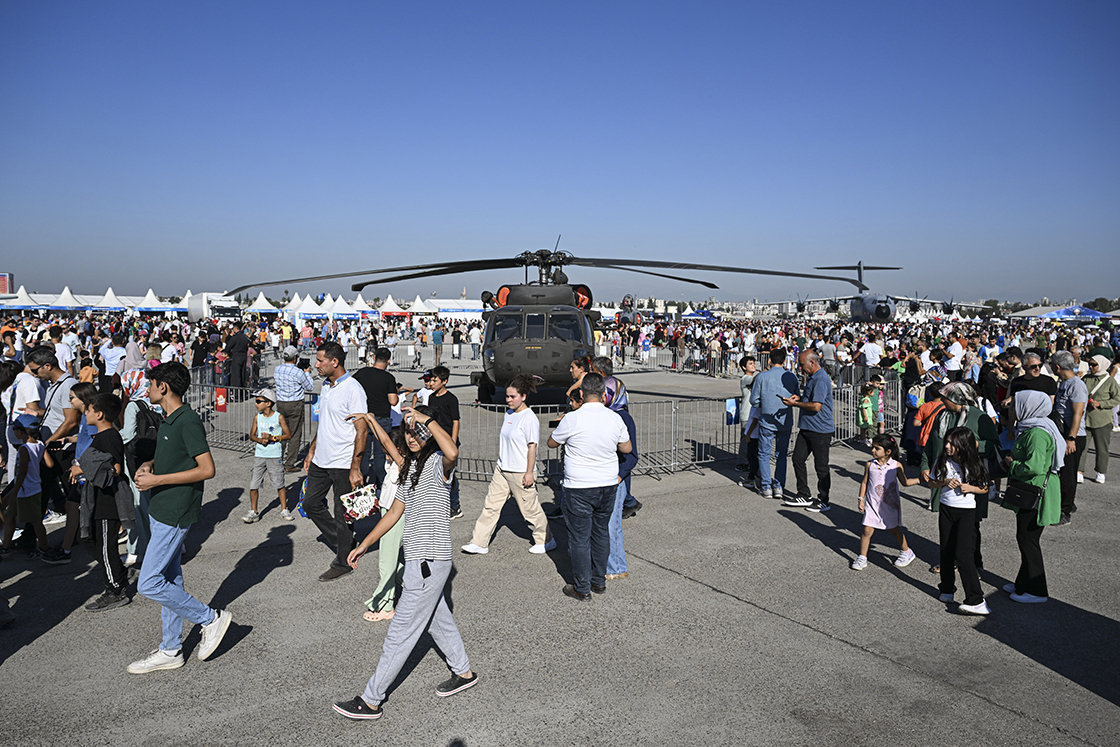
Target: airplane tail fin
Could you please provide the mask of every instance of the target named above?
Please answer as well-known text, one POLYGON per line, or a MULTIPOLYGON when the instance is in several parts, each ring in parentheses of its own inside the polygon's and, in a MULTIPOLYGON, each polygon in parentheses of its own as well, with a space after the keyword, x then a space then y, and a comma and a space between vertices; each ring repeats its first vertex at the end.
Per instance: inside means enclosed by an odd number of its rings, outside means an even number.
POLYGON ((863 272, 866 270, 900 270, 900 267, 876 266, 872 266, 864 265, 861 261, 855 265, 824 267, 818 267, 814 269, 823 270, 853 270, 857 271, 857 278, 861 284, 863 281, 863 272))

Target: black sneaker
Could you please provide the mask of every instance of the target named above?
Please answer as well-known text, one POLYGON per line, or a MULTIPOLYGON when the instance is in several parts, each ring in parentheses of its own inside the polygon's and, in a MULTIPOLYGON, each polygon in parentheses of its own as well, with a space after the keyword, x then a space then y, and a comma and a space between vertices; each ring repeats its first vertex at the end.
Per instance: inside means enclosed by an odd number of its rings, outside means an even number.
POLYGON ((381 717, 382 711, 380 704, 372 707, 360 696, 358 696, 348 701, 342 701, 334 703, 332 707, 335 711, 348 718, 356 720, 375 720, 381 717))
POLYGON ((1061 513, 1059 522, 1058 522, 1057 526, 1065 526, 1071 524, 1071 514, 1067 513, 1061 513))
POLYGON ((436 694, 441 697, 448 697, 471 687, 478 682, 478 673, 472 673, 471 677, 467 678, 461 676, 453 673, 451 678, 439 684, 436 689, 436 694))
POLYGON ((826 512, 830 510, 831 506, 829 502, 815 499, 809 505, 805 507, 807 511, 814 512, 826 512))
POLYGON ((85 609, 93 612, 97 612, 124 606, 130 603, 130 599, 124 591, 117 593, 108 590, 92 602, 86 605, 85 609))
POLYGON ((463 513, 461 508, 451 508, 449 518, 452 520, 463 517, 463 513))
POLYGON ((749 470, 749 466, 745 464, 737 464, 734 469, 738 472, 746 472, 749 470))
POLYGON ((792 507, 804 507, 808 508, 814 504, 813 499, 808 495, 802 495, 798 494, 790 495, 786 494, 781 505, 792 507))
POLYGON ((66 564, 71 562, 71 554, 64 551, 59 547, 53 547, 42 554, 41 561, 50 564, 66 564))
POLYGON ((635 501, 635 503, 628 507, 624 506, 622 509, 621 519, 629 518, 635 516, 642 507, 644 505, 639 501, 635 501))

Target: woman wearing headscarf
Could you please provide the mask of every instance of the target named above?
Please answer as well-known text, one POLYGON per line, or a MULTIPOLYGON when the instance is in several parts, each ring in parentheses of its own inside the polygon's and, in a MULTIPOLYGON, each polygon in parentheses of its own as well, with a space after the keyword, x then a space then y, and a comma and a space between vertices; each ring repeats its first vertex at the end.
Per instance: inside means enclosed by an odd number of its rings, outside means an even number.
POLYGON ((1009 478, 1041 488, 1043 492, 1039 506, 1031 511, 1004 504, 1016 513, 1016 537, 1021 555, 1021 565, 1015 580, 1002 588, 1011 594, 1012 601, 1023 603, 1039 603, 1048 601, 1048 591, 1040 542, 1040 537, 1045 526, 1058 524, 1061 517, 1061 487, 1057 474, 1065 463, 1064 438, 1057 426, 1049 417, 1052 407, 1049 396, 1041 392, 1024 390, 1015 393, 1013 402, 1018 434, 1007 461, 1009 478))
MULTIPOLYGON (((1109 371, 1112 362, 1103 355, 1094 355, 1088 361, 1089 373, 1083 378, 1089 394, 1085 417, 1086 430, 1095 450, 1095 483, 1104 484, 1107 470, 1112 430, 1112 410, 1120 404, 1120 386, 1109 371)), ((1082 449, 1078 471, 1080 476, 1084 471, 1087 463, 1087 449, 1082 449)))
MULTIPOLYGON (((132 369, 124 372, 121 377, 122 390, 126 404, 122 415, 121 438, 125 445, 127 455, 136 453, 136 447, 134 443, 138 437, 138 417, 142 408, 162 414, 159 408, 151 404, 148 398, 148 381, 145 369, 132 369)), ((125 565, 130 566, 135 564, 142 558, 150 537, 150 526, 148 518, 148 491, 139 491, 133 478, 136 466, 132 463, 134 459, 125 458, 124 467, 132 489, 136 514, 135 527, 129 532, 125 565)))
MULTIPOLYGON (((922 480, 928 484, 930 470, 937 462, 943 449, 946 434, 955 427, 967 427, 976 439, 979 456, 990 468, 993 479, 997 476, 999 432, 992 420, 979 404, 978 395, 970 383, 962 382, 952 382, 941 387, 941 395, 944 408, 936 415, 922 455, 920 466, 922 480)), ((988 514, 988 495, 977 495, 976 500, 975 518, 976 522, 975 561, 977 568, 983 569, 980 523, 988 514)), ((929 508, 933 513, 939 510, 941 488, 931 488, 929 508)), ((933 566, 930 571, 940 572, 939 566, 933 566)))

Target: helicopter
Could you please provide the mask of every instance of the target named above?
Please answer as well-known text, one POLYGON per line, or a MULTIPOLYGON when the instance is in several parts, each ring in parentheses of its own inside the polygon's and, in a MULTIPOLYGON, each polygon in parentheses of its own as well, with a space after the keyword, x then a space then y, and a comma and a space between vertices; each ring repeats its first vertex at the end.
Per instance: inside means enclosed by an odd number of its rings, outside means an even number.
MULTIPOLYGON (((930 301, 926 298, 898 296, 870 292, 864 285, 864 290, 853 296, 812 299, 799 299, 793 303, 798 313, 803 313, 809 303, 827 302, 829 310, 834 313, 839 311, 841 303, 850 302, 850 317, 852 321, 880 323, 887 323, 894 320, 898 304, 905 302, 910 313, 918 313, 924 304, 935 308, 940 307, 943 314, 950 315, 958 308, 968 308, 983 309, 981 305, 957 302, 952 299, 948 301, 930 301)), ((816 267, 817 270, 857 270, 857 279, 862 286, 864 271, 881 270, 901 270, 901 267, 873 266, 865 265, 860 261, 855 265, 816 267)))
POLYGON ((663 261, 576 257, 557 248, 552 250, 527 251, 509 258, 458 261, 352 272, 249 284, 227 291, 233 295, 254 287, 336 279, 366 275, 387 276, 355 283, 350 288, 357 292, 371 285, 490 269, 525 268, 524 283, 501 285, 496 292, 482 292, 484 328, 482 350, 482 371, 472 372, 472 382, 479 387, 480 400, 497 385, 501 387, 522 372, 534 377, 539 387, 567 387, 571 382, 569 368, 572 359, 594 354, 594 327, 600 320, 600 314, 592 310, 593 294, 587 284, 571 283, 563 268, 574 266, 616 269, 695 284, 718 290, 716 283, 652 271, 657 270, 678 270, 737 273, 840 281, 849 283, 861 291, 867 290, 861 279, 828 275, 663 261), (539 272, 536 281, 529 280, 530 267, 539 272))

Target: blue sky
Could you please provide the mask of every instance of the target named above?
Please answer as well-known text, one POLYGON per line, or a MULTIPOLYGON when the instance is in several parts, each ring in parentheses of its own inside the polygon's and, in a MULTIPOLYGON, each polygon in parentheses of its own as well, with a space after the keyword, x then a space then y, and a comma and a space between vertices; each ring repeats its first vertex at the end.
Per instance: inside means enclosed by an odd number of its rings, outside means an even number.
MULTIPOLYGON (((906 2, 670 3, 22 3, 0 3, 0 261, 29 291, 99 293, 109 284, 122 293, 220 290, 259 280, 471 258, 499 258, 555 244, 578 256, 664 259, 803 271, 820 264, 898 264, 905 270, 871 276, 875 290, 966 299, 1117 296, 1120 225, 1120 4, 1109 2, 910 3, 906 2)), ((704 298, 704 288, 619 272, 572 269, 603 300, 624 294, 704 298)), ((698 274, 721 285, 721 300, 847 293, 846 284, 698 274)), ((520 271, 493 271, 369 288, 366 295, 477 295, 520 277, 520 271)), ((268 293, 348 290, 347 281, 271 288, 268 293)))

